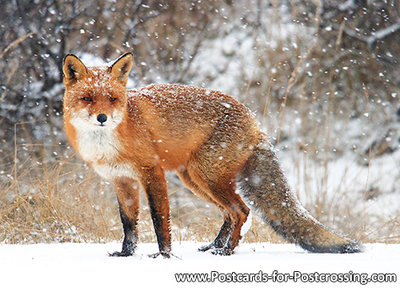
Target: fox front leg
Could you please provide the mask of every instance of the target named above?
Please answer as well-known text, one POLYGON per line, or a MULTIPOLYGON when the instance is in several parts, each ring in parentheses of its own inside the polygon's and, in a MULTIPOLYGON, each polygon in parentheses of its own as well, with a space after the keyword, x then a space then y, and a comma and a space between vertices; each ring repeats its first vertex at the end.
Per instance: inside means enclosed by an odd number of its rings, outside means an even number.
POLYGON ((136 249, 137 245, 137 241, 138 237, 137 228, 139 209, 139 185, 137 181, 127 178, 123 178, 115 181, 114 185, 116 189, 119 205, 120 216, 123 225, 124 237, 122 248, 121 252, 117 251, 108 255, 112 256, 119 257, 124 257, 133 255, 136 249))
POLYGON ((143 182, 150 209, 152 219, 159 247, 159 252, 148 256, 155 258, 161 255, 165 258, 170 258, 171 254, 171 243, 170 220, 169 202, 166 182, 163 169, 160 167, 145 169, 144 173, 143 182))

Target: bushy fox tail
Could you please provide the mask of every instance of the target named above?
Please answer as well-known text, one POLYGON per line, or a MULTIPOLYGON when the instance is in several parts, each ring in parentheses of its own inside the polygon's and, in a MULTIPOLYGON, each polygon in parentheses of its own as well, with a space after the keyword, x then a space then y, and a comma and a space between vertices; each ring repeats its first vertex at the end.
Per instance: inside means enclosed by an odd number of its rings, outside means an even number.
POLYGON ((264 221, 270 225, 279 234, 290 242, 298 244, 303 248, 309 251, 319 253, 354 253, 362 251, 362 247, 357 241, 345 238, 331 231, 311 216, 299 202, 294 194, 291 192, 284 175, 280 168, 275 155, 269 142, 262 136, 258 145, 254 148, 253 153, 237 176, 241 196, 245 203, 259 213, 264 221))

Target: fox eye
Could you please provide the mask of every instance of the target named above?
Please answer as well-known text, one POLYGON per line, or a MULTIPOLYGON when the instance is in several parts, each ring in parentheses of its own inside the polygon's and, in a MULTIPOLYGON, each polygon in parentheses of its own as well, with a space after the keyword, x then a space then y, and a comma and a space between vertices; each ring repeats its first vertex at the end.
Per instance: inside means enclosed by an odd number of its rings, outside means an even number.
POLYGON ((92 102, 93 101, 92 97, 84 97, 81 99, 88 102, 92 102))
POLYGON ((111 97, 109 99, 110 102, 113 102, 117 100, 117 98, 111 97))

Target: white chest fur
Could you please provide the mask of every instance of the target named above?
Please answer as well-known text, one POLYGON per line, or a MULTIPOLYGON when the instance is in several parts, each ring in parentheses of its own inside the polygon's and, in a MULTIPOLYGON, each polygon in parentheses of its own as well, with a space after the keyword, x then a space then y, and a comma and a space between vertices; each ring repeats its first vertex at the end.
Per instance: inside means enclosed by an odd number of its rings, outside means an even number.
POLYGON ((113 130, 99 127, 99 128, 91 130, 82 129, 77 129, 77 134, 78 146, 79 152, 82 158, 86 161, 95 162, 101 159, 113 161, 117 156, 119 154, 120 144, 113 130))
POLYGON ((84 160, 92 163, 92 165, 96 172, 102 177, 108 180, 112 180, 119 177, 137 178, 138 175, 134 168, 129 163, 123 162, 117 162, 117 159, 120 152, 121 146, 115 131, 106 127, 99 127, 87 129, 84 125, 80 127, 76 125, 78 147, 79 153, 84 160))
POLYGON ((104 126, 100 126, 97 120, 96 114, 90 115, 86 108, 76 111, 70 111, 71 115, 71 123, 76 130, 78 151, 82 158, 86 161, 95 163, 99 160, 109 161, 113 162, 118 155, 121 147, 116 130, 117 127, 122 120, 122 113, 113 113, 113 116, 109 118, 104 126))

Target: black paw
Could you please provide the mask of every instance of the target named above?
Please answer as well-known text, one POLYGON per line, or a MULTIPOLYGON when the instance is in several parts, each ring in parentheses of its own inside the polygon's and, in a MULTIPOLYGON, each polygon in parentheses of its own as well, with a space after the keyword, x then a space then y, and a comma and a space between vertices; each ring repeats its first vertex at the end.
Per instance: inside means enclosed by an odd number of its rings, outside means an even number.
POLYGON ((108 253, 109 256, 112 257, 125 257, 132 256, 134 255, 134 251, 124 251, 118 252, 120 251, 116 251, 112 253, 108 253))
POLYGON ((234 253, 233 249, 226 247, 222 247, 224 248, 216 248, 211 251, 212 254, 215 255, 225 256, 229 256, 233 254, 234 254, 234 253))
POLYGON ((215 241, 213 242, 208 245, 203 246, 199 248, 198 247, 198 251, 203 252, 205 252, 211 249, 220 249, 224 247, 224 244, 223 243, 215 242, 215 241))
POLYGON ((203 252, 205 252, 211 249, 212 248, 216 248, 211 244, 203 246, 202 245, 199 249, 198 247, 198 251, 203 252))
POLYGON ((211 243, 211 244, 203 246, 202 245, 199 249, 198 247, 198 251, 203 252, 205 252, 211 249, 217 249, 222 247, 217 247, 215 244, 211 243))
POLYGON ((172 257, 174 257, 180 259, 180 258, 174 255, 170 252, 159 252, 152 254, 148 255, 149 257, 154 259, 160 256, 161 255, 164 259, 168 259, 172 257))

